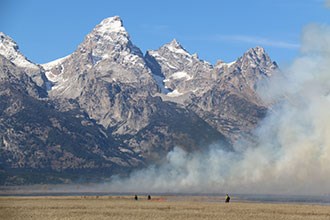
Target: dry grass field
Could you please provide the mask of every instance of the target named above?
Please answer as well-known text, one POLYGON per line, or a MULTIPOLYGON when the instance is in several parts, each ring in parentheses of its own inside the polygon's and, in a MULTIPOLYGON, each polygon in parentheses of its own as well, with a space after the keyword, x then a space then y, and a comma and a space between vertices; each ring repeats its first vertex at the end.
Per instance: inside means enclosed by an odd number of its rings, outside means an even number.
POLYGON ((180 220, 189 219, 210 219, 233 220, 242 219, 264 220, 297 219, 330 220, 330 206, 293 204, 272 204, 254 203, 234 202, 227 204, 223 203, 221 198, 211 200, 201 197, 162 197, 154 198, 149 201, 144 198, 134 202, 133 197, 108 196, 92 197, 73 197, 0 197, 0 219, 4 220, 7 219, 24 220, 31 219, 35 220, 42 219, 53 220, 58 219, 77 219, 96 220, 107 219, 126 220, 130 219, 139 220, 151 219, 155 220, 176 219, 180 220))

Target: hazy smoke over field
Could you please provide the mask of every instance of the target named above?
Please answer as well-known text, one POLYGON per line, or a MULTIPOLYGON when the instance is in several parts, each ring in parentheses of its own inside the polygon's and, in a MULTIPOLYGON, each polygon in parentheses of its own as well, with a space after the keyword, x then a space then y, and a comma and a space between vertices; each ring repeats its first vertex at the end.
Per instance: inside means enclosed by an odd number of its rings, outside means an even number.
POLYGON ((291 66, 280 73, 275 73, 273 78, 266 82, 261 83, 259 89, 265 102, 273 105, 268 115, 255 132, 258 141, 253 146, 241 145, 235 146, 237 152, 224 152, 219 145, 210 146, 206 154, 189 154, 177 147, 167 155, 167 163, 160 167, 153 167, 134 173, 129 179, 114 181, 109 189, 119 191, 176 192, 216 192, 223 193, 227 192, 246 193, 279 193, 302 194, 316 193, 325 194, 330 193, 330 28, 326 26, 310 25, 303 32, 301 51, 301 56, 295 60, 291 66))

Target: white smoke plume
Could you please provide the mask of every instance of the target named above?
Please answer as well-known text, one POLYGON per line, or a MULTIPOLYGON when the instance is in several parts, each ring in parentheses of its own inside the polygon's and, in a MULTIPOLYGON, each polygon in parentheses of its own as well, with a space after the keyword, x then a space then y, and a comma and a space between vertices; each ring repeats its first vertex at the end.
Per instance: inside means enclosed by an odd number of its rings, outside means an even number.
POLYGON ((265 102, 272 105, 268 115, 255 132, 257 137, 257 142, 252 146, 236 146, 237 152, 228 152, 221 150, 221 146, 210 146, 206 154, 195 153, 189 154, 179 148, 175 149, 167 155, 167 163, 159 167, 152 167, 132 174, 127 180, 113 180, 108 189, 112 191, 129 192, 139 191, 148 192, 216 193, 241 193, 294 194, 330 194, 330 30, 329 26, 311 25, 304 29, 302 39, 301 54, 290 67, 277 73, 269 81, 261 83, 259 88, 261 96, 265 102))
POLYGON ((325 0, 325 3, 326 7, 330 8, 330 0, 325 0))

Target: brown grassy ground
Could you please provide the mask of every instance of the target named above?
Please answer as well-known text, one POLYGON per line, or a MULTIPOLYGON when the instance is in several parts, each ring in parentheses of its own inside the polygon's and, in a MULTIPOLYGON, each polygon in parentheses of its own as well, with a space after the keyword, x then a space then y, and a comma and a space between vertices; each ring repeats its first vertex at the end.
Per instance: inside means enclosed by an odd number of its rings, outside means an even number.
POLYGON ((36 219, 48 220, 57 219, 99 219, 107 219, 126 220, 130 219, 139 220, 151 219, 155 220, 170 219, 176 219, 180 220, 187 219, 219 219, 223 220, 252 219, 260 220, 301 219, 330 220, 330 206, 291 204, 271 204, 234 202, 229 204, 223 203, 221 198, 217 201, 211 201, 206 198, 188 197, 181 198, 175 197, 170 197, 154 198, 150 201, 143 199, 135 202, 131 197, 80 197, 76 197, 0 197, 0 219, 13 219, 17 220, 36 219))

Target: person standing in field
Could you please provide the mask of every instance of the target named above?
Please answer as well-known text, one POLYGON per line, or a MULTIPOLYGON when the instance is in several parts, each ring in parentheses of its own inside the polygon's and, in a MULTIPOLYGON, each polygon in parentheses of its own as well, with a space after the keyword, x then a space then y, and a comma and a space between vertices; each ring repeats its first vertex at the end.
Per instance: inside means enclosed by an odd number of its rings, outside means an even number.
POLYGON ((228 194, 226 194, 225 201, 225 203, 229 203, 230 202, 230 198, 228 194))

